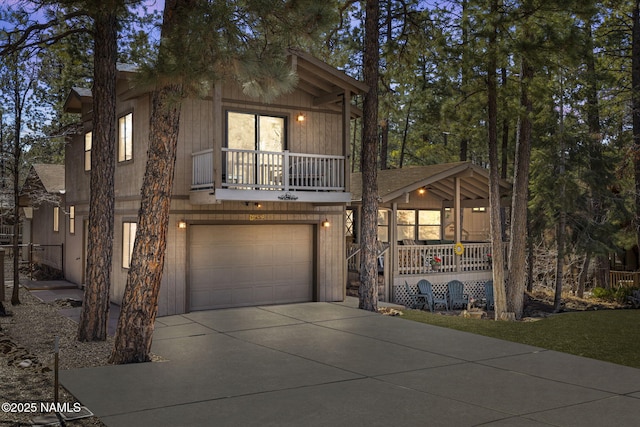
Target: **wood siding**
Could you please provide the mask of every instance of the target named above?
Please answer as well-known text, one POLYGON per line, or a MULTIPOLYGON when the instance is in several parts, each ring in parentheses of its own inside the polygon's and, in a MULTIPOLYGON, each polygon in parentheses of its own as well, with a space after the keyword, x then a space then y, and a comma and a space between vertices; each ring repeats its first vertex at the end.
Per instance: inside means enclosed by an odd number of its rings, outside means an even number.
MULTIPOLYGON (((277 202, 263 203, 259 209, 252 203, 234 202, 206 205, 191 205, 189 201, 192 173, 192 153, 211 148, 219 158, 224 141, 225 111, 233 110, 274 114, 288 117, 288 149, 300 153, 335 155, 345 155, 342 137, 344 125, 340 111, 314 107, 312 96, 299 91, 280 97, 271 104, 265 104, 246 96, 236 86, 227 84, 213 91, 210 97, 202 99, 188 99, 183 101, 167 250, 159 302, 159 315, 171 315, 185 312, 188 281, 188 232, 177 227, 177 221, 184 220, 191 224, 311 224, 315 232, 314 299, 321 301, 343 301, 345 292, 346 268, 344 237, 344 203, 317 205, 306 203, 277 202), (299 112, 306 116, 305 122, 294 121, 299 112), (325 229, 320 224, 326 219, 332 224, 325 229)), ((117 116, 133 112, 133 157, 131 161, 116 164, 115 179, 115 213, 112 282, 111 291, 112 301, 119 304, 122 299, 128 270, 122 267, 122 225, 124 221, 136 221, 140 203, 140 191, 146 162, 149 132, 150 97, 146 94, 117 103, 117 116)), ((74 205, 76 210, 76 234, 66 236, 65 271, 68 280, 80 285, 83 275, 83 220, 88 218, 90 172, 84 172, 84 133, 72 138, 66 149, 67 206, 74 205)), ((83 114, 85 131, 91 131, 90 115, 83 114)))

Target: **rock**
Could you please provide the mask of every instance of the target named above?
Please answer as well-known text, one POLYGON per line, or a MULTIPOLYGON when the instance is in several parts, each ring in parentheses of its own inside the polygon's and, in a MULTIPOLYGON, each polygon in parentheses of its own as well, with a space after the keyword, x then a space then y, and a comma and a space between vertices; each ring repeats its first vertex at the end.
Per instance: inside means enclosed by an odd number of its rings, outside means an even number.
POLYGON ((378 312, 384 315, 393 316, 399 316, 403 314, 402 312, 389 307, 382 307, 378 309, 378 312))
POLYGON ((462 317, 467 318, 481 319, 486 317, 486 312, 481 310, 463 310, 461 314, 462 317))
POLYGON ((18 364, 18 367, 23 368, 30 368, 33 363, 30 359, 26 359, 22 361, 18 364))

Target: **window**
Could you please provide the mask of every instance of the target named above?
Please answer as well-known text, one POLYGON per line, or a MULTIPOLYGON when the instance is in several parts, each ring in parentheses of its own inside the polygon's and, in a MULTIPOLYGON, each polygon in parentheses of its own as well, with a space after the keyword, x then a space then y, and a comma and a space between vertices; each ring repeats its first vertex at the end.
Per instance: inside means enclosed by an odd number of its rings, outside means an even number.
POLYGON ((132 113, 129 113, 119 118, 118 123, 118 128, 119 132, 118 139, 118 162, 124 162, 132 160, 133 148, 132 149, 133 141, 133 132, 132 113))
POLYGON ((281 153, 286 147, 286 119, 283 117, 271 116, 251 113, 229 112, 227 114, 227 125, 226 144, 229 151, 225 153, 225 160, 223 160, 225 178, 228 183, 235 183, 272 185, 277 185, 280 174, 271 174, 265 172, 281 167, 281 156, 260 155, 256 151, 281 153), (269 168, 260 167, 263 162, 269 162, 269 168))
POLYGON ((441 234, 440 230, 441 224, 441 212, 438 210, 397 210, 397 241, 408 240, 437 240, 441 239, 441 234))
POLYGON ((437 210, 420 210, 418 213, 418 240, 437 240, 441 239, 441 211, 437 210))
POLYGON ((355 222, 355 211, 352 209, 347 209, 346 211, 345 224, 345 235, 349 237, 355 237, 355 228, 354 230, 355 222))
POLYGON ((486 207, 475 207, 471 209, 473 213, 477 213, 486 212, 486 207))
POLYGON ((122 268, 130 268, 131 258, 136 235, 137 223, 133 222, 124 222, 123 225, 122 253, 122 268))
POLYGON ((86 171, 90 171, 91 169, 91 161, 92 139, 92 132, 88 132, 85 134, 84 145, 84 170, 86 171))
POLYGON ((416 210, 397 210, 397 241, 408 240, 416 240, 416 210))
POLYGON ((58 207, 54 207, 53 210, 53 231, 55 232, 59 232, 59 212, 60 208, 58 207))
POLYGON ((73 205, 69 207, 69 234, 75 234, 75 205, 74 207, 73 205))
POLYGON ((389 212, 385 210, 378 210, 378 242, 389 242, 389 212))
POLYGON ((280 117, 249 113, 227 112, 227 147, 236 149, 279 152, 285 149, 285 141, 286 125, 284 117, 280 117))

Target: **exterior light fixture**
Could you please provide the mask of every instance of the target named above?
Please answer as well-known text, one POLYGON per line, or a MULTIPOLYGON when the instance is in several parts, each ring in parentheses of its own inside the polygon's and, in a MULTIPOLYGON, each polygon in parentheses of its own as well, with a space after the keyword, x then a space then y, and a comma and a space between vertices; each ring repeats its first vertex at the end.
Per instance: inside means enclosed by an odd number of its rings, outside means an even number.
POLYGON ((178 220, 177 227, 180 229, 185 229, 187 228, 187 224, 185 220, 180 220, 179 222, 178 220))
POLYGON ((426 188, 424 187, 422 187, 418 189, 418 194, 421 195, 425 195, 427 192, 426 188))
POLYGON ((300 123, 304 122, 306 120, 306 116, 302 113, 299 113, 296 118, 296 121, 300 123))
POLYGON ((329 228, 331 224, 328 220, 329 219, 325 218, 321 225, 322 225, 323 228, 329 228))
POLYGON ((262 204, 260 203, 255 203, 254 206, 259 209, 262 208, 262 204))

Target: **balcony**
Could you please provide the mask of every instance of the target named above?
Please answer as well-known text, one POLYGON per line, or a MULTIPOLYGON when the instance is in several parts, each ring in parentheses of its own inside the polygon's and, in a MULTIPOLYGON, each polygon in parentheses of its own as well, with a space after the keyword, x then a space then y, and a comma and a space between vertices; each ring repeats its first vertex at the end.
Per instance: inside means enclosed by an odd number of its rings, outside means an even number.
POLYGON ((191 193, 205 191, 214 196, 216 200, 273 201, 332 202, 350 202, 350 194, 346 192, 345 167, 345 156, 338 156, 292 153, 288 151, 280 152, 273 152, 222 148, 222 172, 219 184, 215 182, 214 165, 214 154, 212 149, 193 153, 193 171, 191 193))

